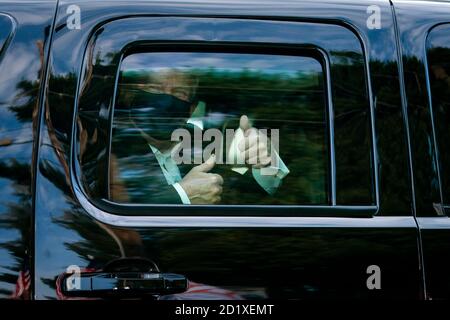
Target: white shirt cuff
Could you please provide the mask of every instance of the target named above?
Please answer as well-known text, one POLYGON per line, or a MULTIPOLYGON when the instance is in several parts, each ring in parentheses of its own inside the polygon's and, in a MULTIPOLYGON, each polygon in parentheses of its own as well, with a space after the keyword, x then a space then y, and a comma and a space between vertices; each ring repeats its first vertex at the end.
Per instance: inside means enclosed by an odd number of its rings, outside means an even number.
POLYGON ((269 194, 273 195, 281 184, 281 181, 290 171, 281 159, 278 153, 274 150, 276 158, 275 165, 258 169, 252 168, 253 177, 262 188, 269 194))
POLYGON ((191 204, 190 200, 188 196, 184 190, 179 183, 175 183, 171 185, 175 188, 179 195, 181 199, 183 204, 191 204))

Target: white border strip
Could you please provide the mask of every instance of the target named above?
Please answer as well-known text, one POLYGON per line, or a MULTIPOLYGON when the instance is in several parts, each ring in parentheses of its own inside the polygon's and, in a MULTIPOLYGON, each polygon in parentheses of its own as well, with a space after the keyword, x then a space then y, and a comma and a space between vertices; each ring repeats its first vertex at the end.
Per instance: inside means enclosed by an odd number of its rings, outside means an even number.
POLYGON ((290 228, 386 228, 417 228, 414 218, 412 216, 388 217, 358 218, 310 217, 273 217, 251 216, 128 216, 111 214, 103 211, 97 208, 84 197, 80 190, 76 190, 81 205, 88 214, 97 220, 104 223, 120 227, 231 227, 236 228, 249 227, 290 228))
POLYGON ((442 216, 444 217, 418 217, 417 220, 420 229, 450 229, 450 218, 446 216, 442 216))

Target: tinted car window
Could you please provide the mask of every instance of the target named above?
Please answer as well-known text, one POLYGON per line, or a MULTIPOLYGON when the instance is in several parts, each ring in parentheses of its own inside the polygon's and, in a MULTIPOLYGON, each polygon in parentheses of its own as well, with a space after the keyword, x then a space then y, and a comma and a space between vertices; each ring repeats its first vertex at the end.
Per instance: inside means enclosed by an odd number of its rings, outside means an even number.
POLYGON ((450 204, 450 132, 449 128, 450 122, 450 25, 443 25, 433 29, 429 35, 427 45, 427 53, 430 88, 432 106, 434 117, 434 123, 437 146, 440 163, 439 167, 440 171, 440 177, 444 203, 450 204))
POLYGON ((262 27, 269 23, 258 21, 191 19, 156 19, 138 18, 131 24, 118 20, 109 24, 110 33, 100 32, 91 41, 94 49, 86 54, 83 64, 84 75, 77 104, 73 163, 77 182, 91 202, 106 212, 122 215, 199 215, 212 214, 207 207, 167 206, 163 204, 211 204, 203 199, 204 191, 197 194, 191 190, 202 187, 214 194, 213 203, 226 206, 216 206, 215 215, 239 215, 242 209, 234 205, 278 205, 267 208, 257 206, 247 207, 245 214, 262 215, 364 215, 361 207, 370 205, 370 213, 376 204, 377 167, 373 165, 373 132, 367 76, 361 43, 353 33, 342 27, 307 23, 292 24, 277 22, 269 28, 262 27), (264 130, 271 142, 257 148, 270 154, 257 165, 229 163, 228 146, 227 132, 241 128, 242 117, 246 126, 264 130), (223 145, 213 150, 218 159, 211 168, 202 167, 203 178, 208 174, 216 175, 217 183, 192 183, 187 188, 184 179, 192 169, 208 159, 204 154, 216 139, 209 129, 220 133, 223 145), (162 21, 174 27, 163 38, 172 40, 160 42, 160 33, 155 29, 162 21), (274 179, 262 174, 261 163, 268 164, 274 179), (167 160, 172 152, 184 161, 174 164, 167 160), (210 41, 209 32, 202 34, 205 27, 216 32, 216 41, 210 41), (186 147, 179 133, 179 128, 191 138, 186 147), (201 42, 193 41, 192 28, 185 28, 186 23, 195 29, 201 42), (269 43, 262 45, 257 39, 267 39, 267 32, 271 35, 269 43), (121 37, 111 36, 115 31, 125 29, 121 37), (229 34, 231 24, 242 31, 229 34), (327 40, 331 30, 336 41, 327 40), (183 146, 182 151, 173 148, 180 142, 183 146), (291 36, 298 33, 305 35, 301 39, 291 36), (350 211, 345 206, 360 206, 350 211), (185 157, 193 161, 185 163, 185 157))
MULTIPOLYGON (((185 203, 179 189, 172 186, 177 183, 183 185, 182 181, 193 169, 209 159, 210 154, 215 154, 215 164, 207 168, 203 173, 218 175, 222 178, 220 199, 215 199, 214 204, 274 204, 287 205, 310 204, 329 204, 329 147, 328 120, 323 67, 319 61, 312 57, 254 54, 183 52, 147 53, 137 53, 127 56, 121 64, 112 124, 110 167, 110 200, 125 203, 158 204, 185 203), (269 163, 259 163, 256 145, 266 144, 269 163), (249 154, 247 158, 240 148, 239 141, 249 154), (252 150, 256 152, 257 160, 251 163, 252 150), (243 139, 249 143, 248 148, 242 144, 243 139), (180 149, 181 142, 185 148, 180 149)), ((210 204, 199 199, 196 204, 210 204)), ((200 185, 205 181, 200 177, 197 181, 200 185)))

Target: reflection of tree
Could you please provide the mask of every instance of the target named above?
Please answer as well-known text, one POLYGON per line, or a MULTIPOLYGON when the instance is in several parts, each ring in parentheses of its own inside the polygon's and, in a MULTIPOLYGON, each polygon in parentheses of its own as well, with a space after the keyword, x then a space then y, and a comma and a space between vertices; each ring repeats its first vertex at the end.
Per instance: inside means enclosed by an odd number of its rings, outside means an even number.
MULTIPOLYGON (((15 199, 3 204, 7 208, 6 212, 1 214, 0 219, 0 230, 4 229, 10 232, 14 230, 19 233, 17 237, 8 241, 0 243, 0 248, 6 250, 10 256, 16 261, 12 264, 1 266, 7 271, 0 274, 0 282, 4 282, 15 286, 19 272, 23 271, 29 264, 28 258, 30 239, 32 233, 30 220, 31 208, 30 186, 31 182, 30 168, 29 164, 20 163, 14 160, 0 162, 0 178, 11 180, 11 186, 14 190, 13 195, 15 199)), ((3 289, 0 294, 6 297, 10 296, 13 292, 3 289)), ((3 260, 8 262, 10 260, 3 260)))
MULTIPOLYGON (((10 234, 17 232, 13 239, 0 243, 0 249, 4 249, 14 262, 9 259, 1 259, 8 265, 2 265, 3 271, 0 275, 0 282, 11 284, 10 290, 3 286, 0 289, 0 297, 11 297, 20 272, 28 270, 31 263, 29 255, 33 232, 31 221, 32 217, 32 200, 31 191, 32 181, 31 156, 23 161, 18 160, 25 155, 12 154, 14 156, 5 157, 0 163, 0 180, 7 180, 9 189, 10 201, 1 203, 5 208, 0 217, 0 233, 4 229, 10 234)), ((70 210, 59 220, 54 222, 78 232, 85 241, 78 243, 66 243, 65 245, 68 250, 76 252, 79 256, 88 261, 91 256, 101 261, 108 261, 114 257, 120 257, 118 245, 112 238, 121 238, 120 230, 112 235, 101 226, 93 223, 86 215, 82 213, 77 205, 70 200, 71 190, 67 180, 68 174, 67 159, 65 159, 66 144, 60 142, 67 142, 67 135, 63 134, 64 129, 71 126, 72 117, 69 108, 60 108, 59 110, 45 114, 47 124, 50 124, 48 132, 50 141, 59 159, 58 163, 43 161, 40 165, 40 172, 52 182, 56 188, 60 189, 66 196, 65 200, 70 203, 70 210)), ((37 94, 39 90, 39 82, 24 81, 17 84, 17 94, 13 104, 8 107, 19 122, 25 124, 31 123, 36 115, 37 94)), ((75 76, 71 73, 64 77, 51 78, 53 91, 48 93, 54 107, 73 103, 72 91, 75 85, 75 76)), ((13 148, 16 144, 13 137, 1 146, 0 152, 8 148, 13 148)), ((54 289, 55 279, 41 279, 54 289)), ((34 135, 38 132, 31 133, 31 128, 25 125, 23 129, 34 135)), ((126 236, 121 236, 126 239, 122 241, 127 245, 126 236)), ((32 142, 30 137, 29 145, 31 150, 32 142)), ((26 292, 25 298, 29 298, 29 292, 26 292)), ((137 244, 140 240, 132 239, 137 244)), ((124 248, 131 252, 134 249, 124 248)))
MULTIPOLYGON (((110 227, 94 220, 81 209, 78 204, 73 202, 68 196, 65 201, 69 204, 70 208, 66 210, 57 218, 53 218, 52 223, 61 227, 66 230, 77 234, 69 241, 63 243, 64 248, 69 252, 77 255, 85 264, 80 264, 81 268, 101 269, 107 263, 117 258, 130 257, 140 257, 144 256, 143 251, 142 242, 139 234, 133 230, 110 227)), ((56 281, 58 274, 53 278, 41 278, 42 283, 53 289, 56 289, 56 281)), ((52 179, 55 179, 55 174, 56 170, 52 169, 47 172, 52 174, 52 179)), ((64 177, 56 178, 61 181, 64 177)), ((67 266, 73 263, 67 262, 67 266)), ((61 269, 61 274, 65 271, 61 269)))
MULTIPOLYGON (((2 198, 5 211, 0 213, 0 234, 3 228, 8 235, 14 231, 18 234, 15 239, 0 243, 0 248, 5 249, 14 263, 10 264, 9 259, 1 259, 9 264, 2 267, 7 271, 0 274, 0 281, 11 285, 11 290, 0 288, 0 296, 11 297, 21 272, 25 274, 30 271, 31 259, 31 247, 33 242, 30 237, 34 234, 32 226, 32 185, 33 177, 31 161, 32 157, 33 142, 36 138, 37 132, 38 98, 41 81, 37 80, 33 81, 22 80, 16 84, 16 92, 11 102, 1 102, 6 104, 11 116, 5 116, 2 120, 7 121, 9 125, 13 125, 16 120, 18 124, 11 130, 0 132, 1 135, 5 134, 6 138, 2 136, 0 147, 0 180, 5 181, 6 187, 3 191, 2 198), (16 140, 18 136, 27 136, 25 141, 16 140), (23 145, 25 151, 18 149, 18 145, 23 145), (18 159, 26 159, 21 161, 18 159)), ((37 41, 36 44, 38 52, 37 56, 41 67, 35 77, 40 80, 44 59, 44 45, 42 41, 37 41)), ((24 290, 18 298, 31 299, 28 278, 24 283, 24 290)))
MULTIPOLYGON (((0 243, 0 248, 6 250, 10 258, 14 260, 14 264, 10 264, 10 259, 1 259, 9 264, 1 267, 8 271, 0 273, 0 282, 9 283, 11 286, 11 290, 0 288, 0 296, 10 297, 12 294, 20 273, 28 271, 31 261, 30 261, 32 226, 31 222, 32 216, 32 198, 31 187, 32 183, 31 160, 31 153, 32 145, 31 136, 35 134, 27 124, 32 122, 33 116, 36 112, 39 87, 39 83, 22 80, 17 86, 17 93, 11 105, 7 109, 14 115, 16 120, 20 123, 21 129, 17 128, 16 133, 20 130, 28 135, 30 140, 22 141, 16 141, 16 136, 12 135, 7 139, 8 143, 2 146, 4 149, 0 151, 0 156, 2 159, 0 162, 0 179, 5 181, 8 186, 2 195, 6 201, 2 204, 5 208, 5 212, 0 213, 0 234, 3 228, 9 235, 14 231, 18 232, 14 239, 0 243), (14 148, 19 144, 25 144, 29 145, 27 154, 30 155, 28 159, 20 161, 24 154, 14 154, 14 148), (13 152, 13 156, 2 157, 2 151, 7 152, 9 148, 13 152)), ((30 292, 26 289, 20 298, 29 299, 30 292)), ((5 141, 5 137, 1 140, 5 141)))
MULTIPOLYGON (((82 267, 90 267, 97 268, 112 259, 127 255, 139 255, 141 248, 140 238, 132 231, 109 227, 99 222, 92 220, 80 207, 76 201, 74 201, 69 179, 69 161, 67 156, 70 145, 70 138, 64 132, 72 126, 72 116, 70 108, 59 108, 73 103, 73 94, 76 76, 72 73, 62 77, 54 77, 50 79, 52 91, 49 93, 48 104, 44 115, 50 140, 58 162, 54 163, 45 159, 40 162, 40 173, 50 181, 64 196, 61 201, 65 201, 69 208, 52 220, 57 226, 76 232, 77 236, 73 238, 72 242, 68 241, 63 244, 68 251, 74 253, 87 264, 82 267)), ((50 279, 42 278, 41 282, 54 289, 56 288, 55 278, 50 279)), ((81 134, 85 134, 82 129, 80 126, 81 134)), ((87 128, 92 133, 92 127, 87 128)))

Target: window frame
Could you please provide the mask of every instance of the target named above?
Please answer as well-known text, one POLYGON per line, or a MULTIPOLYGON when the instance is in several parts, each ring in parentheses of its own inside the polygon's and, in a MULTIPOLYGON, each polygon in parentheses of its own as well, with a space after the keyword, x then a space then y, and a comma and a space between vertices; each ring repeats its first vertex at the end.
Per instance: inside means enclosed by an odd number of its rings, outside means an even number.
MULTIPOLYGON (((117 71, 111 115, 109 125, 109 144, 107 154, 111 155, 112 135, 114 113, 116 101, 118 96, 118 87, 119 77, 123 60, 129 56, 134 54, 145 53, 164 53, 168 52, 185 53, 197 52, 200 53, 223 53, 264 55, 285 56, 301 58, 305 57, 313 59, 320 64, 323 78, 325 97, 324 95, 326 127, 327 155, 326 180, 327 178, 326 190, 327 202, 334 206, 336 205, 336 183, 335 164, 334 141, 332 135, 334 130, 333 125, 331 110, 332 110, 332 103, 330 95, 329 76, 327 73, 327 68, 328 64, 326 55, 320 48, 296 48, 291 46, 269 45, 263 46, 245 43, 241 44, 223 43, 214 44, 214 46, 191 42, 155 43, 148 44, 144 43, 140 43, 136 45, 130 44, 129 49, 125 49, 121 56, 117 71)), ((106 184, 109 188, 111 173, 110 167, 111 163, 108 160, 107 180, 106 184)), ((158 206, 163 204, 140 203, 135 206, 158 206)), ((128 206, 131 204, 119 203, 106 199, 103 200, 108 203, 128 206)), ((270 207, 285 207, 288 205, 270 205, 270 207)), ((235 206, 245 207, 253 205, 237 204, 235 206)), ((321 205, 310 205, 311 207, 324 206, 329 206, 329 204, 321 205)), ((219 206, 226 207, 231 206, 229 205, 212 205, 215 207, 219 206)), ((294 206, 307 206, 299 204, 294 206)))
MULTIPOLYGON (((360 41, 364 62, 364 74, 367 84, 368 101, 370 112, 370 136, 371 154, 370 159, 371 165, 372 195, 375 203, 371 205, 336 205, 336 168, 334 138, 334 113, 330 69, 330 59, 326 50, 316 45, 301 42, 295 45, 282 42, 284 38, 280 38, 281 43, 269 44, 264 44, 265 48, 279 49, 308 50, 314 51, 320 55, 324 81, 326 94, 325 100, 327 109, 329 150, 329 177, 331 204, 327 205, 210 205, 156 204, 125 204, 117 203, 104 199, 99 200, 90 198, 86 191, 80 178, 82 174, 77 156, 77 130, 73 129, 72 136, 71 162, 72 164, 71 177, 75 193, 79 201, 88 212, 101 220, 106 217, 109 222, 116 225, 121 221, 138 221, 141 226, 146 220, 154 222, 166 218, 182 219, 191 218, 202 223, 204 217, 208 220, 227 217, 241 219, 246 217, 261 220, 269 218, 278 219, 300 217, 372 217, 379 210, 378 181, 377 165, 375 165, 376 154, 374 134, 373 111, 366 56, 363 43, 358 36, 355 37, 360 41), (159 211, 158 215, 150 215, 149 213, 159 211), (132 211, 132 215, 126 213, 132 211)), ((113 105, 114 107, 121 63, 128 52, 141 46, 143 47, 163 45, 214 46, 217 52, 225 52, 217 50, 217 46, 223 48, 229 46, 261 47, 261 43, 251 42, 242 43, 230 41, 226 42, 210 41, 210 42, 190 40, 184 41, 148 41, 130 41, 121 49, 119 63, 115 73, 113 105)), ((109 122, 109 137, 108 156, 111 149, 111 134, 113 111, 110 109, 109 122)), ((85 53, 82 71, 85 74, 80 77, 80 83, 84 79, 87 70, 85 53)), ((78 84, 75 110, 78 114, 79 90, 82 84, 78 84)), ((92 32, 91 40, 95 38, 92 32)), ((264 55, 268 52, 259 52, 264 55)), ((350 29, 349 32, 356 33, 350 29)))
POLYGON ((8 15, 4 13, 0 13, 0 26, 2 27, 2 31, 0 31, 0 64, 15 34, 17 27, 17 23, 15 19, 9 15, 8 15))

